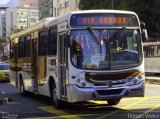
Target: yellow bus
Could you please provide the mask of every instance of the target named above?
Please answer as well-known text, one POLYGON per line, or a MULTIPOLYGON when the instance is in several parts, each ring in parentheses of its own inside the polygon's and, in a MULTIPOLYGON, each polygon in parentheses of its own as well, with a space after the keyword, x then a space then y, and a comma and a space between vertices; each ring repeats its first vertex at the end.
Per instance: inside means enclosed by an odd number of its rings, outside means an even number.
POLYGON ((89 10, 87 11, 81 11, 71 12, 55 18, 49 18, 45 19, 28 29, 12 35, 10 43, 10 68, 11 66, 10 76, 11 82, 16 86, 20 88, 20 92, 24 97, 29 92, 31 92, 51 97, 56 107, 62 107, 64 102, 69 102, 71 103, 89 100, 106 100, 110 106, 118 104, 123 97, 144 97, 144 91, 145 80, 144 71, 144 64, 142 42, 142 37, 144 33, 142 30, 140 22, 136 13, 130 11, 108 10, 89 10))

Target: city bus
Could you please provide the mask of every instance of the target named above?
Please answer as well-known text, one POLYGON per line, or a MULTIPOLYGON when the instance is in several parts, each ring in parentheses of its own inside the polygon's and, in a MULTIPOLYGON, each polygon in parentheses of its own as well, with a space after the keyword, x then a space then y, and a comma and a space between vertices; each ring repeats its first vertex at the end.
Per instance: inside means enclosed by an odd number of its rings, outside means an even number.
POLYGON ((157 42, 147 42, 143 43, 144 53, 144 60, 145 72, 149 74, 154 74, 159 75, 160 73, 160 43, 159 41, 157 42))
POLYGON ((86 11, 80 11, 72 12, 53 18, 48 18, 41 21, 30 28, 22 31, 11 36, 10 47, 10 65, 11 69, 10 74, 11 83, 20 88, 20 92, 24 97, 28 92, 48 96, 53 100, 55 107, 59 108, 64 106, 64 103, 72 103, 91 100, 106 100, 110 106, 118 104, 123 97, 144 97, 144 88, 145 82, 142 40, 145 33, 141 26, 139 19, 136 13, 130 11, 108 10, 88 10, 86 11))

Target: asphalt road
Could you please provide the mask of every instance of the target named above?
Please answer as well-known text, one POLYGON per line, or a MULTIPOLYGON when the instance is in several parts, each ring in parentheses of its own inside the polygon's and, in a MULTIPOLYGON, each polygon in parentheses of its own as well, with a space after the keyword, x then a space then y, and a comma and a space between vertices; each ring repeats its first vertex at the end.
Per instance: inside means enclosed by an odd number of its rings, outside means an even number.
POLYGON ((6 97, 8 98, 12 98, 12 101, 4 104, 0 104, 0 114, 1 112, 0 119, 7 119, 27 118, 38 119, 89 119, 121 119, 119 118, 126 119, 134 119, 138 118, 145 119, 160 119, 160 85, 146 83, 146 88, 145 97, 143 98, 125 98, 121 100, 120 104, 119 104, 115 106, 108 106, 106 102, 107 101, 95 101, 85 102, 78 104, 70 105, 66 105, 64 109, 59 110, 55 109, 51 102, 49 98, 41 96, 36 96, 32 95, 28 97, 23 97, 19 94, 19 90, 12 86, 11 84, 7 83, 1 83, 0 86, 0 97, 1 99, 6 97))

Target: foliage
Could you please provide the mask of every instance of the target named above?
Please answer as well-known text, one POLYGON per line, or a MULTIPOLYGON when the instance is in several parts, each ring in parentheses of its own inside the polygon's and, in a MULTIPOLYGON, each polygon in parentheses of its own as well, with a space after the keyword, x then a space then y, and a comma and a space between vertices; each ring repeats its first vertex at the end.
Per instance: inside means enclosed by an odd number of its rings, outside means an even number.
POLYGON ((83 10, 92 9, 112 9, 112 5, 113 7, 113 9, 124 10, 128 10, 133 11, 137 13, 140 19, 146 23, 146 26, 148 30, 149 35, 151 36, 155 36, 160 38, 160 5, 160 0, 80 0, 79 8, 83 10), (112 3, 113 1, 113 4, 112 3))
POLYGON ((17 33, 23 30, 24 29, 20 29, 14 26, 11 30, 11 34, 17 33))
POLYGON ((1 57, 4 57, 4 46, 6 43, 4 40, 0 39, 0 50, 3 56, 1 57))

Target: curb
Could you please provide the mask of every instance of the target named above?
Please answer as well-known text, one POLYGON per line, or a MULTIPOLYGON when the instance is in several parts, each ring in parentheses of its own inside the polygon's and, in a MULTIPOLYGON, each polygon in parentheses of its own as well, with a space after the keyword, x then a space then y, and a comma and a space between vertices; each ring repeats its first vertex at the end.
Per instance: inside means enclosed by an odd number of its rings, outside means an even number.
POLYGON ((145 81, 153 84, 159 84, 160 86, 160 77, 147 76, 146 75, 145 81))

